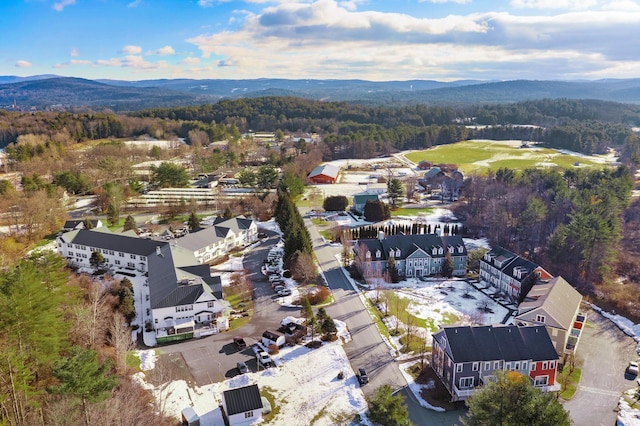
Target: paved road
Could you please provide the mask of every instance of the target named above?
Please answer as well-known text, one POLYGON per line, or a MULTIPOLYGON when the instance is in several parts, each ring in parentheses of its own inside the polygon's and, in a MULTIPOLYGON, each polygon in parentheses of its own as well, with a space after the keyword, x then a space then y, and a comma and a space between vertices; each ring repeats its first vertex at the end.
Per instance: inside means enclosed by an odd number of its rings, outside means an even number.
POLYGON ((384 384, 388 384, 405 398, 411 420, 416 425, 429 425, 442 426, 461 425, 458 419, 462 412, 458 411, 454 412, 442 413, 426 409, 419 404, 407 386, 407 382, 400 372, 397 364, 391 354, 391 350, 383 340, 358 294, 346 278, 335 256, 341 252, 341 247, 333 247, 325 243, 315 226, 306 218, 305 222, 310 232, 316 255, 334 296, 335 303, 327 308, 327 312, 331 317, 345 322, 352 335, 352 341, 347 343, 344 347, 353 369, 364 367, 367 371, 371 382, 363 388, 365 395, 370 396, 376 388, 384 384))
POLYGON ((624 375, 628 361, 638 358, 635 352, 636 343, 621 331, 611 322, 594 311, 588 311, 588 325, 585 329, 578 348, 578 358, 584 361, 581 382, 574 398, 563 405, 569 412, 575 425, 586 426, 614 425, 616 417, 615 409, 622 392, 635 386, 634 377, 624 375))

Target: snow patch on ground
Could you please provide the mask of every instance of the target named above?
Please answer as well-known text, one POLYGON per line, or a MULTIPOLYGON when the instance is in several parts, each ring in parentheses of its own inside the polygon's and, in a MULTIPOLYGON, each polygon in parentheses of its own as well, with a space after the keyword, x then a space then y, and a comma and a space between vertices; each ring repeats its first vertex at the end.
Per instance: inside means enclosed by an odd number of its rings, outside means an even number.
MULTIPOLYGON (((364 396, 341 343, 351 339, 344 322, 336 321, 339 339, 332 343, 326 343, 318 349, 309 349, 304 346, 286 347, 272 357, 278 366, 266 370, 239 375, 225 381, 200 387, 191 387, 183 380, 175 381, 156 387, 144 382, 144 373, 138 373, 131 378, 148 389, 153 389, 156 400, 164 405, 166 414, 179 419, 184 408, 192 406, 201 418, 201 426, 213 425, 220 416, 218 405, 222 400, 222 394, 225 390, 257 383, 261 389, 268 390, 275 398, 280 410, 276 417, 270 422, 274 424, 298 424, 333 425, 336 418, 350 419, 357 415, 361 415, 363 425, 371 425, 364 415, 368 407, 364 396), (343 379, 336 378, 341 371, 344 375, 343 379)), ((148 355, 140 355, 141 359, 150 359, 148 355)))
POLYGON ((155 362, 157 358, 155 351, 156 350, 151 349, 147 350, 139 350, 135 351, 135 355, 140 358, 140 366, 141 370, 146 371, 151 370, 155 368, 155 362))

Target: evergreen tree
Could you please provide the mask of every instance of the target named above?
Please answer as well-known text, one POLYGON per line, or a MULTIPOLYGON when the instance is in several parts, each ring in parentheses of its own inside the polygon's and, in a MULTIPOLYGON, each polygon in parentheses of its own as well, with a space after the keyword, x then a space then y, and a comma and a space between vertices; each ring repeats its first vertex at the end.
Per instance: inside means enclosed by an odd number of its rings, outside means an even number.
POLYGON ((408 411, 402 396, 399 394, 393 395, 392 388, 388 385, 383 385, 376 389, 374 395, 369 401, 369 419, 376 424, 388 426, 408 426, 412 424, 409 418, 408 411))
POLYGON ((138 228, 137 224, 133 216, 129 215, 125 218, 125 221, 123 227, 123 232, 130 230, 137 230, 138 228))
POLYGON ((97 251, 93 251, 91 255, 90 260, 90 264, 95 268, 99 268, 105 261, 104 257, 101 252, 97 251))
POLYGON ((337 333, 337 329, 334 321, 331 317, 327 316, 327 317, 323 319, 320 323, 320 328, 323 334, 326 336, 332 335, 337 333))
POLYGON ((48 392, 75 396, 80 398, 85 417, 85 424, 89 426, 88 408, 87 403, 105 400, 118 383, 117 377, 109 374, 110 362, 108 361, 101 365, 98 363, 97 354, 94 350, 73 346, 68 356, 59 359, 54 362, 52 368, 52 374, 59 382, 59 384, 48 387, 48 392))
POLYGON ((230 206, 227 206, 224 211, 223 216, 223 217, 225 220, 232 219, 234 216, 232 209, 231 210, 230 206))
POLYGON ((312 307, 308 298, 304 297, 302 301, 301 314, 301 316, 307 320, 307 321, 314 317, 313 311, 312 307))
POLYGON ((404 187, 399 179, 395 178, 391 178, 387 183, 387 189, 388 197, 391 202, 392 207, 395 208, 399 200, 401 200, 404 196, 404 187))
POLYGON ((198 231, 200 228, 200 221, 195 212, 191 212, 191 213, 188 220, 188 226, 190 231, 193 232, 198 231))

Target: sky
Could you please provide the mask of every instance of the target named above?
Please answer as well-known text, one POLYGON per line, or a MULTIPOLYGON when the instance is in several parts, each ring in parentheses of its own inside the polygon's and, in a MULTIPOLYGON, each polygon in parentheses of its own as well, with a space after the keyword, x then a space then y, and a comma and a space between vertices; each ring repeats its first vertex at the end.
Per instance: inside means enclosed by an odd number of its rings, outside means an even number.
POLYGON ((183 0, 1 0, 0 5, 0 75, 23 76, 49 74, 96 79, 141 80, 165 78, 228 79, 278 78, 301 79, 361 79, 377 81, 422 79, 443 81, 466 80, 566 80, 640 77, 640 1, 623 0, 183 0))

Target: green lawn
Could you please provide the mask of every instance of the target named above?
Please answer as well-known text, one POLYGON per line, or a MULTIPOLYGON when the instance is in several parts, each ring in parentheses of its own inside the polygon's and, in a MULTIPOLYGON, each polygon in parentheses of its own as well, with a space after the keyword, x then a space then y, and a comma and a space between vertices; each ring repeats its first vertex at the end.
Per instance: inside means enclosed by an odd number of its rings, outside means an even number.
MULTIPOLYGON (((577 390, 578 385, 580 381, 581 375, 581 370, 579 367, 575 367, 573 372, 569 376, 569 381, 564 390, 559 393, 560 397, 564 399, 564 400, 568 400, 572 398, 577 390)), ((560 375, 564 375, 568 373, 568 367, 566 367, 567 372, 565 374, 564 370, 560 375)))
POLYGON ((414 152, 406 154, 406 158, 415 163, 425 160, 436 164, 440 163, 455 164, 466 174, 485 174, 490 170, 494 171, 502 167, 506 167, 519 170, 536 166, 549 167, 556 167, 564 169, 572 168, 576 162, 581 166, 596 167, 603 167, 602 163, 574 155, 564 154, 552 149, 542 148, 522 148, 499 141, 464 141, 453 144, 437 146, 427 150, 414 152))

